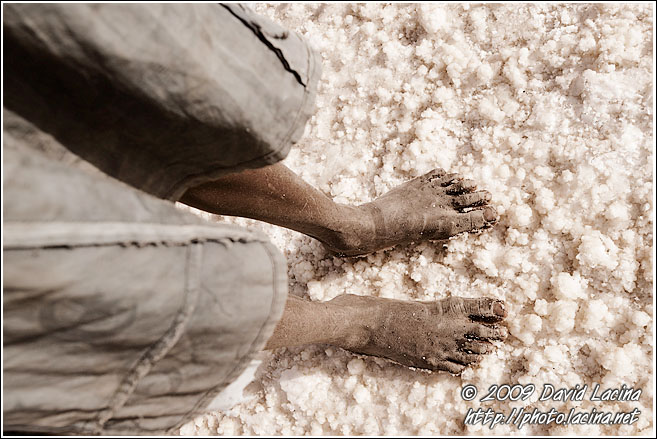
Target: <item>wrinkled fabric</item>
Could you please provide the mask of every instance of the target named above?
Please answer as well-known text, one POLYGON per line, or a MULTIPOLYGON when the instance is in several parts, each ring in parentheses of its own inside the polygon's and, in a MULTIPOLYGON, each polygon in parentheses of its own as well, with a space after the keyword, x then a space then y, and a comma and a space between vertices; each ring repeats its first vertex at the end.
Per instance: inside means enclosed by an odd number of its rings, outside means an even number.
POLYGON ((300 37, 238 5, 145 3, 141 4, 8 4, 4 6, 4 106, 50 134, 70 150, 107 174, 158 197, 176 200, 190 187, 243 169, 260 167, 277 162, 286 156, 290 148, 303 134, 305 123, 312 113, 320 67, 319 57, 300 37))
POLYGON ((203 410, 243 370, 266 343, 283 311, 287 293, 286 263, 283 256, 262 235, 226 225, 211 224, 172 205, 189 187, 244 169, 261 167, 282 159, 301 135, 311 113, 320 70, 318 56, 297 36, 237 5, 195 4, 12 4, 4 6, 3 199, 3 337, 3 410, 5 431, 65 434, 160 434, 171 432, 203 410))
POLYGON ((29 148, 14 149, 15 141, 5 130, 4 167, 4 206, 3 393, 5 430, 58 433, 155 434, 169 432, 199 412, 248 365, 254 354, 263 348, 282 313, 287 293, 286 265, 283 256, 262 236, 236 227, 210 225, 168 203, 108 179, 102 180, 44 157, 29 148))

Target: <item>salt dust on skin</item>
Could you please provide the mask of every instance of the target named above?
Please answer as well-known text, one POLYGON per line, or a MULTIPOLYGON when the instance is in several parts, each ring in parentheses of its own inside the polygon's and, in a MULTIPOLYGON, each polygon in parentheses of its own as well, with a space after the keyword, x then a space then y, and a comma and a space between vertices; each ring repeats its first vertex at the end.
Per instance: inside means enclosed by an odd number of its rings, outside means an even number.
POLYGON ((339 203, 365 204, 405 181, 439 167, 474 180, 491 193, 501 221, 485 233, 456 236, 446 243, 424 242, 353 259, 331 257, 318 241, 285 229, 250 220, 226 218, 218 219, 264 230, 287 257, 291 292, 319 302, 347 293, 408 300, 433 300, 451 296, 504 298, 508 311, 509 340, 458 378, 447 373, 427 373, 320 344, 267 353, 254 382, 245 389, 250 398, 226 412, 210 412, 183 426, 182 434, 260 435, 351 434, 509 434, 650 435, 653 431, 652 321, 653 133, 652 5, 648 4, 469 4, 278 4, 256 4, 251 8, 304 36, 323 56, 323 72, 313 117, 302 140, 283 163, 339 203), (513 408, 624 412, 640 409, 639 421, 631 425, 532 426, 465 426, 462 420, 470 407, 509 413, 513 408), (570 388, 599 383, 601 388, 642 388, 640 401, 538 401, 538 391, 527 401, 478 402, 490 385, 506 383, 570 388), (481 393, 473 402, 464 401, 459 394, 464 384, 475 384, 481 393))

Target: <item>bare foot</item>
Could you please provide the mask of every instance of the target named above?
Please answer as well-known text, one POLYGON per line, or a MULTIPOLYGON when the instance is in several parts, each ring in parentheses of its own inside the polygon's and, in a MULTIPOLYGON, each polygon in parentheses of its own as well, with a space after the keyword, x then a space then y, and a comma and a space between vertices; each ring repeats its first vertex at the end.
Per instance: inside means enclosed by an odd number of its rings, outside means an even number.
POLYGON ((504 340, 507 336, 506 328, 493 324, 503 320, 506 316, 504 302, 489 298, 470 298, 453 297, 433 302, 411 302, 378 298, 366 296, 342 295, 328 302, 336 305, 368 309, 367 313, 361 314, 371 316, 365 324, 366 330, 343 341, 341 347, 359 353, 388 358, 403 365, 426 369, 446 371, 458 375, 469 365, 480 361, 484 355, 493 351, 492 340, 504 340))
POLYGON ((461 178, 456 174, 447 174, 443 169, 436 169, 424 175, 418 177, 399 186, 373 201, 357 207, 343 206, 344 227, 332 239, 324 241, 328 248, 341 255, 350 256, 360 255, 401 244, 426 240, 437 240, 446 239, 457 234, 484 229, 493 225, 497 220, 497 213, 493 207, 487 205, 492 195, 486 191, 476 191, 476 185, 474 181, 461 178))

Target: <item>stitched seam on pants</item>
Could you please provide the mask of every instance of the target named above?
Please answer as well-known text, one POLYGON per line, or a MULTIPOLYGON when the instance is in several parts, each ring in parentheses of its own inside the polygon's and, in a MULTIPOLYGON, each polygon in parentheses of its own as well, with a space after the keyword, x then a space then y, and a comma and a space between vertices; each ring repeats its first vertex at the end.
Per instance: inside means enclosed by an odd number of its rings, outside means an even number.
MULTIPOLYGON (((276 147, 271 151, 261 156, 238 163, 231 166, 213 168, 213 171, 200 173, 188 176, 171 186, 171 188, 162 198, 176 201, 181 198, 185 191, 192 186, 190 182, 201 179, 205 176, 210 176, 219 169, 223 170, 244 167, 251 167, 248 165, 262 161, 269 163, 272 157, 278 155, 283 148, 290 143, 290 139, 298 127, 299 121, 304 113, 309 113, 308 103, 309 97, 314 90, 313 86, 317 84, 319 78, 316 78, 317 73, 317 62, 315 53, 304 40, 299 37, 306 51, 306 70, 308 78, 308 86, 299 81, 304 87, 302 101, 297 110, 290 128, 276 147)), ((231 9, 225 5, 221 5, 233 15, 239 19, 231 9)))
POLYGON ((100 434, 105 423, 113 417, 115 412, 127 402, 142 378, 147 375, 155 364, 168 353, 181 337, 197 305, 200 293, 200 272, 202 264, 202 245, 192 245, 188 250, 185 281, 185 297, 184 302, 170 327, 157 342, 144 351, 137 363, 126 376, 111 399, 108 408, 100 412, 97 419, 95 428, 100 434))
POLYGON ((225 377, 221 383, 206 392, 189 412, 185 414, 180 422, 166 431, 171 433, 190 420, 190 416, 199 411, 199 409, 203 408, 223 390, 227 386, 226 378, 234 374, 236 370, 243 369, 243 365, 251 360, 254 353, 254 346, 262 343, 264 336, 263 332, 265 327, 272 321, 272 313, 278 300, 280 300, 281 296, 287 297, 287 291, 283 292, 279 289, 279 281, 280 283, 279 272, 284 270, 273 253, 269 243, 262 246, 271 263, 272 269, 272 281, 273 293, 268 316, 259 329, 257 334, 246 353, 229 373, 225 377))
POLYGON ((262 31, 261 26, 257 23, 249 20, 241 16, 230 7, 226 5, 221 4, 229 13, 235 17, 253 32, 260 41, 277 56, 286 71, 290 72, 294 76, 298 83, 302 85, 305 89, 306 85, 303 82, 300 75, 296 70, 292 69, 285 57, 282 50, 274 45, 265 35, 262 31))
POLYGON ((222 243, 228 246, 234 242, 269 242, 265 237, 239 228, 225 228, 201 225, 185 225, 124 222, 17 222, 9 221, 4 223, 3 250, 35 249, 57 247, 75 248, 80 247, 118 245, 187 245, 191 243, 208 241, 222 243))

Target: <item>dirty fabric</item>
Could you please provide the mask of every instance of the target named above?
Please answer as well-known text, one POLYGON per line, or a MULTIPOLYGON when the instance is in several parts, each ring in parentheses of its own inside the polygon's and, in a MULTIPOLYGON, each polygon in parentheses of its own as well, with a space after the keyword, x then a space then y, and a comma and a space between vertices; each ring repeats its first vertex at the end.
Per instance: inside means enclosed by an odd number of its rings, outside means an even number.
POLYGON ((243 169, 260 167, 280 161, 303 133, 305 124, 312 112, 320 68, 319 58, 298 35, 256 15, 237 4, 12 4, 4 7, 4 105, 52 135, 73 152, 109 175, 159 197, 176 200, 191 186, 243 169))
POLYGON ((266 342, 281 315, 286 297, 286 261, 264 237, 236 227, 208 224, 168 203, 109 179, 100 179, 48 158, 25 146, 5 129, 4 168, 4 275, 3 326, 4 342, 4 429, 51 432, 155 434, 165 432, 197 413, 240 373, 266 342))
POLYGON ((319 68, 316 56, 298 36, 258 17, 239 5, 14 4, 4 7, 3 209, 4 298, 3 303, 3 410, 5 431, 60 433, 159 434, 171 431, 199 412, 249 364, 255 352, 262 349, 282 314, 287 292, 286 263, 264 236, 235 227, 208 223, 162 199, 175 200, 189 187, 242 169, 259 167, 280 160, 301 135, 312 108, 319 68))

